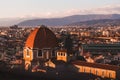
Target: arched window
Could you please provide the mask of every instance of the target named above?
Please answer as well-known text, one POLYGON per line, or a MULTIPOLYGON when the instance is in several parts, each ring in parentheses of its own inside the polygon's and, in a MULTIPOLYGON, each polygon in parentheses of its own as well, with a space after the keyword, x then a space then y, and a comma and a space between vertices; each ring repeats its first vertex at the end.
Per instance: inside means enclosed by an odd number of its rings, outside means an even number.
POLYGON ((60 56, 61 56, 61 52, 58 52, 57 55, 60 56))
POLYGON ((61 51, 61 57, 63 53, 61 51))

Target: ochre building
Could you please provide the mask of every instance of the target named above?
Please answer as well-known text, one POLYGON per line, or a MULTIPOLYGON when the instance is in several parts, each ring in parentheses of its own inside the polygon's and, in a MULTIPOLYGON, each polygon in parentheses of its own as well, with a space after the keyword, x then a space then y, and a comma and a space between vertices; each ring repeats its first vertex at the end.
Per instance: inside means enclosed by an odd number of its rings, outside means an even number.
POLYGON ((78 72, 89 73, 99 76, 105 78, 117 79, 118 80, 120 79, 120 67, 112 65, 103 64, 95 63, 91 63, 79 61, 75 61, 71 63, 76 67, 76 68, 78 72))

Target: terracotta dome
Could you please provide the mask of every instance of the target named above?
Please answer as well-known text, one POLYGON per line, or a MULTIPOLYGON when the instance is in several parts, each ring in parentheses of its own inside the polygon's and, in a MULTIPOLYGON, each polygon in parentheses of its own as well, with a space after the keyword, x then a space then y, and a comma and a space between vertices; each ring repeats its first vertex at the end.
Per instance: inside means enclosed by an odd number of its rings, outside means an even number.
POLYGON ((55 34, 50 30, 46 27, 44 26, 39 27, 41 28, 37 28, 31 32, 27 39, 25 46, 25 47, 34 48, 42 49, 43 48, 54 48, 57 44, 57 40, 55 34))

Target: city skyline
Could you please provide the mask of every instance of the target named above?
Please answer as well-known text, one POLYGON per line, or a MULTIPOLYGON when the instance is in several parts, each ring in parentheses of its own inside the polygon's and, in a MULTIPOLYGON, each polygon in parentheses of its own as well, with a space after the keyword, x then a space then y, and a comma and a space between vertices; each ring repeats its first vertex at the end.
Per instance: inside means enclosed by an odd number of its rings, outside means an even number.
POLYGON ((20 18, 35 17, 44 18, 57 17, 61 17, 73 15, 78 15, 95 14, 119 14, 120 12, 120 5, 119 7, 120 1, 118 0, 98 0, 100 1, 96 0, 75 0, 77 1, 69 0, 70 1, 66 0, 50 0, 52 1, 48 0, 41 1, 39 0, 14 0, 10 1, 6 0, 0 0, 0 7, 1 5, 0 9, 1 11, 0 18, 20 18))

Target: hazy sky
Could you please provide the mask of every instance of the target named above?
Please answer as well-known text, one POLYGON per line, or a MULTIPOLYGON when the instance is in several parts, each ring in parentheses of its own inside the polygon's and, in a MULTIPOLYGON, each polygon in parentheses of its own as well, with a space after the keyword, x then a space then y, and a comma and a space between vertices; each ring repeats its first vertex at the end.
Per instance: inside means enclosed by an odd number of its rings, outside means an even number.
POLYGON ((115 13, 119 14, 120 12, 120 0, 0 0, 0 18, 15 17, 44 17, 42 18, 47 17, 59 17, 71 15, 78 14, 111 14, 115 13))

